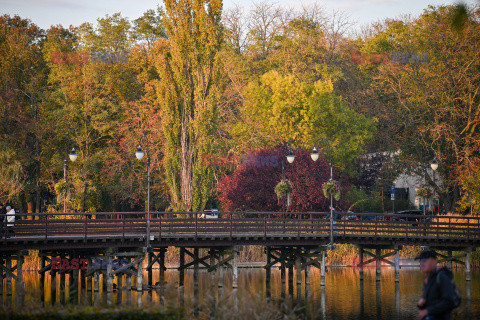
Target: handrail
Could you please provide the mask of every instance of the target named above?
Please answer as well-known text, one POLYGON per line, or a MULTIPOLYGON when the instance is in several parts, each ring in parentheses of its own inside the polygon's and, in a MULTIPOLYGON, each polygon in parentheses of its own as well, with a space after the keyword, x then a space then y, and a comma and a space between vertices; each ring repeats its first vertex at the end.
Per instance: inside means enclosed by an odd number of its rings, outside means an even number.
MULTIPOLYGON (((219 218, 213 219, 201 218, 198 212, 151 212, 151 222, 154 229, 158 226, 158 241, 164 241, 173 235, 177 235, 198 239, 206 235, 225 235, 231 240, 238 235, 252 234, 265 238, 280 234, 299 239, 306 235, 323 238, 329 235, 329 212, 218 212, 219 218)), ((470 216, 429 216, 419 215, 367 213, 359 214, 339 213, 339 219, 336 220, 334 238, 345 242, 353 238, 368 235, 374 236, 376 240, 383 237, 395 237, 408 242, 412 239, 426 239, 437 242, 452 239, 470 243, 480 243, 480 217, 470 216)), ((56 213, 16 214, 15 229, 16 240, 27 237, 47 240, 64 236, 77 237, 86 243, 89 239, 106 235, 116 238, 124 244, 130 237, 136 239, 145 236, 145 212, 102 212, 100 213, 56 213), (31 217, 40 217, 32 220, 31 217)), ((5 239, 7 247, 10 240, 5 239)))

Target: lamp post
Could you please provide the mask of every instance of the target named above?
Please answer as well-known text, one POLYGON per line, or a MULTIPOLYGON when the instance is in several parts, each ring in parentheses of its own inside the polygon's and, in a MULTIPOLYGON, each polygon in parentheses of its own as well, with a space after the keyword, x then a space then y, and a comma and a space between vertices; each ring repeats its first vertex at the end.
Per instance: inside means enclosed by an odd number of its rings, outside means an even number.
MULTIPOLYGON (((295 155, 293 154, 291 145, 288 141, 283 145, 287 144, 289 149, 288 148, 288 153, 287 155, 283 155, 287 158, 288 163, 293 163, 295 158, 295 155)), ((284 163, 284 158, 282 155, 282 182, 285 178, 285 176, 284 172, 285 168, 284 163)), ((285 196, 283 196, 282 203, 282 212, 285 212, 285 196)))
MULTIPOLYGON (((328 156, 329 160, 330 176, 330 181, 334 180, 333 179, 333 163, 331 150, 331 146, 329 140, 325 138, 318 138, 314 145, 313 149, 311 153, 311 159, 316 162, 319 158, 319 154, 315 146, 318 145, 319 141, 322 140, 326 142, 328 146, 328 156)), ((333 194, 330 194, 330 244, 333 244, 333 194)))
POLYGON ((147 231, 147 238, 146 242, 147 250, 150 250, 150 180, 151 182, 150 175, 150 160, 149 147, 148 149, 149 144, 148 139, 146 135, 143 135, 140 139, 138 148, 137 149, 135 153, 136 159, 140 160, 144 157, 145 153, 142 149, 142 141, 145 140, 145 148, 147 155, 147 231))
MULTIPOLYGON (((431 168, 433 171, 433 178, 434 188, 433 197, 433 201, 435 200, 436 192, 436 178, 435 173, 436 175, 436 171, 438 168, 438 163, 435 157, 430 164, 431 168)), ((434 210, 433 212, 435 212, 434 210)))
MULTIPOLYGON (((64 183, 65 181, 64 195, 63 199, 64 201, 64 213, 66 213, 66 209, 67 205, 66 203, 67 189, 68 184, 67 183, 67 160, 65 157, 64 162, 64 183)), ((69 154, 68 152, 69 159, 73 162, 75 162, 78 156, 74 147, 72 147, 72 149, 69 154)), ((73 140, 70 139, 70 140, 73 144, 73 140)), ((68 144, 67 146, 67 151, 68 149, 68 144)))

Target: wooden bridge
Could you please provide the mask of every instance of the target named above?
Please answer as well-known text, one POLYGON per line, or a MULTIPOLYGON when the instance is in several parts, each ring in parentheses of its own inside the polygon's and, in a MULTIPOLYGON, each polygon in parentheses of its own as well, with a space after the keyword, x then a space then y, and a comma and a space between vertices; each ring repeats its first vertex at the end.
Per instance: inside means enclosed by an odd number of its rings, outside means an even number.
POLYGON ((91 262, 96 256, 111 262, 105 267, 98 267, 90 263, 87 269, 80 272, 87 291, 98 285, 98 276, 103 273, 103 284, 107 292, 111 289, 114 275, 120 284, 125 275, 127 286, 131 286, 131 275, 137 276, 137 290, 143 290, 142 262, 147 255, 148 288, 152 288, 152 268, 157 264, 162 282, 165 266, 165 252, 171 247, 180 247, 179 286, 183 288, 185 268, 193 267, 196 273, 201 264, 215 277, 215 272, 225 267, 233 268, 233 288, 237 286, 237 254, 240 246, 255 245, 265 246, 266 255, 267 285, 269 285, 271 268, 279 263, 284 283, 287 269, 289 281, 293 281, 293 269, 297 270, 297 279, 301 279, 300 273, 304 270, 306 286, 310 281, 310 266, 321 269, 321 285, 325 280, 325 258, 328 251, 334 249, 336 244, 354 244, 359 250, 359 273, 362 280, 364 265, 374 262, 379 276, 382 262, 395 267, 395 281, 399 280, 399 253, 403 245, 416 245, 448 251, 441 259, 449 264, 456 262, 465 265, 467 280, 470 280, 470 252, 480 245, 480 217, 404 215, 394 214, 363 214, 351 216, 344 213, 336 214, 332 224, 329 213, 321 212, 246 212, 220 212, 218 218, 203 218, 203 212, 152 212, 149 219, 147 213, 115 212, 116 213, 18 214, 10 235, 4 223, 1 232, 11 236, 0 239, 1 279, 6 279, 7 287, 12 278, 22 283, 21 268, 27 250, 40 250, 42 283, 45 272, 49 272, 53 282, 57 273, 61 275, 67 272, 78 275, 79 270, 56 269, 52 260, 59 259, 86 259, 91 262), (123 263, 115 265, 110 261, 121 259, 123 263), (199 249, 206 254, 200 256, 199 249), (387 258, 394 256, 393 261, 387 258))
MULTIPOLYGON (((329 213, 280 213, 276 212, 222 213, 216 219, 202 218, 202 213, 187 213, 153 212, 150 218, 150 242, 152 247, 180 246, 197 247, 219 247, 235 245, 259 245, 312 246, 325 245, 330 242, 330 228, 329 213)), ((41 249, 127 247, 143 247, 147 236, 147 218, 145 213, 120 212, 122 213, 17 214, 14 226, 14 237, 7 238, 3 237, 0 251, 35 249, 41 249)), ((335 243, 348 243, 358 245, 415 245, 454 248, 464 248, 480 246, 480 217, 373 214, 358 214, 355 219, 343 213, 337 215, 333 225, 333 238, 335 243)))

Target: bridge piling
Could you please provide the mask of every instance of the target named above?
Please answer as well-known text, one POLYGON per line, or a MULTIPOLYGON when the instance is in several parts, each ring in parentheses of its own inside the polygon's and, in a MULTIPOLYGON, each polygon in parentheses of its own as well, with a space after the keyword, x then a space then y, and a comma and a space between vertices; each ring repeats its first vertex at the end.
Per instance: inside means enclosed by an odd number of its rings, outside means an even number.
POLYGON ((111 305, 113 301, 113 283, 112 266, 112 262, 113 256, 109 255, 107 255, 107 269, 105 273, 106 277, 107 295, 107 305, 111 305))
POLYGON ((237 247, 233 247, 233 253, 232 251, 233 257, 233 261, 232 265, 233 271, 233 275, 232 288, 236 289, 238 286, 238 251, 237 247))
POLYGON ((166 271, 165 262, 165 254, 167 250, 167 248, 160 248, 159 257, 159 278, 160 286, 163 288, 165 285, 165 269, 166 271))
MULTIPOLYGON (((65 304, 66 288, 66 270, 61 270, 56 272, 60 275, 59 283, 60 282, 59 286, 60 304, 63 305, 65 304)), ((62 255, 61 259, 63 260, 64 257, 62 255)), ((70 277, 70 281, 71 283, 71 279, 70 277)))
MULTIPOLYGON (((2 269, 0 272, 0 302, 4 303, 3 302, 4 286, 4 273, 2 269)), ((3 256, 0 256, 0 262, 2 265, 3 267, 4 263, 4 259, 3 256)))
POLYGON ((326 272, 325 260, 326 252, 324 251, 322 251, 321 260, 321 267, 320 284, 323 288, 325 285, 325 270, 326 272))
POLYGON ((6 289, 7 301, 9 296, 12 296, 12 272, 11 274, 12 266, 12 260, 10 256, 7 256, 6 259, 6 289))
POLYGON ((138 292, 137 294, 141 296, 143 291, 143 264, 144 256, 142 256, 137 260, 139 261, 137 267, 137 282, 136 291, 138 292))
POLYGON ((267 246, 265 249, 266 253, 266 265, 265 267, 266 273, 265 277, 266 281, 266 289, 267 297, 270 298, 271 290, 271 256, 270 247, 267 246))
POLYGON ((288 291, 291 297, 292 295, 293 297, 293 285, 294 281, 293 276, 294 272, 293 271, 294 266, 292 262, 290 261, 288 264, 288 291))
POLYGON ((380 281, 381 279, 381 261, 379 257, 381 256, 381 250, 378 248, 375 249, 375 253, 376 271, 376 281, 380 281))
MULTIPOLYGON (((210 284, 212 288, 215 286, 215 280, 216 272, 216 268, 214 268, 214 269, 210 271, 210 284)), ((208 252, 210 256, 210 266, 214 266, 215 264, 215 259, 214 250, 212 247, 209 252, 208 252)))
POLYGON ((16 291, 17 305, 23 305, 24 303, 25 291, 25 285, 23 279, 23 265, 24 257, 22 253, 20 253, 17 257, 17 262, 16 266, 17 272, 16 287, 16 291))
POLYGON ((52 270, 52 269, 50 270, 51 280, 50 294, 51 298, 51 304, 53 307, 56 303, 56 299, 57 293, 56 295, 57 279, 57 270, 52 270))
POLYGON ((361 246, 359 249, 359 261, 360 261, 358 265, 359 265, 359 277, 360 281, 363 281, 364 279, 364 271, 363 260, 364 256, 363 253, 363 249, 361 246))
POLYGON ((297 294, 297 300, 300 300, 301 298, 301 288, 302 282, 301 257, 300 255, 297 255, 295 265, 296 272, 297 294))
POLYGON ((399 281, 400 262, 399 252, 398 247, 395 251, 394 265, 395 271, 395 283, 398 283, 399 281))
POLYGON ((152 270, 153 268, 152 263, 154 256, 153 252, 148 252, 147 255, 148 264, 147 269, 147 279, 148 287, 151 288, 153 280, 152 281, 153 274, 152 270))
POLYGON ((466 281, 469 282, 471 281, 471 266, 470 262, 471 256, 471 249, 467 249, 466 251, 465 260, 465 267, 466 281))
POLYGON ((69 301, 72 305, 73 304, 77 305, 79 301, 78 300, 78 294, 79 296, 78 288, 78 284, 79 280, 78 277, 79 271, 78 269, 74 269, 70 271, 70 272, 69 301))
POLYGON ((181 247, 180 249, 179 266, 179 278, 178 287, 181 288, 184 286, 184 277, 185 273, 184 269, 185 263, 185 247, 181 247))
POLYGON ((193 278, 194 286, 194 290, 198 291, 198 287, 199 283, 198 284, 199 278, 199 266, 198 262, 199 256, 199 250, 198 248, 194 248, 194 274, 193 278))

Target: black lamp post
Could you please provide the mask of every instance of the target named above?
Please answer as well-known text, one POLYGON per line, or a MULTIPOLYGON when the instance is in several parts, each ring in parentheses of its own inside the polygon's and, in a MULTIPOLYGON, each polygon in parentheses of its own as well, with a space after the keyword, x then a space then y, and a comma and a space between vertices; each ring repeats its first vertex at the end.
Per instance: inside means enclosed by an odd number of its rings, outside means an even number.
POLYGON ((137 149, 135 153, 136 159, 140 160, 144 157, 145 153, 142 149, 142 141, 145 140, 145 147, 147 155, 147 231, 147 239, 146 243, 147 249, 148 251, 150 248, 150 180, 151 182, 150 175, 150 162, 149 147, 148 149, 149 144, 148 139, 146 135, 143 135, 140 139, 138 148, 137 149))
MULTIPOLYGON (((66 204, 67 188, 68 184, 67 179, 67 160, 65 157, 64 162, 64 183, 65 181, 64 195, 63 199, 64 201, 64 213, 66 213, 66 209, 67 205, 66 204)), ((78 156, 74 147, 72 147, 72 149, 69 154, 68 152, 69 159, 73 162, 75 162, 78 156)), ((73 145, 73 140, 69 139, 72 143, 73 145)), ((68 149, 68 144, 67 146, 67 151, 68 149)))
MULTIPOLYGON (((288 152, 285 156, 287 160, 290 164, 294 162, 295 156, 292 151, 292 149, 291 144, 287 141, 286 140, 285 144, 288 145, 288 152)), ((285 171, 284 164, 284 158, 282 155, 282 182, 285 178, 284 169, 285 171)), ((285 212, 285 196, 283 196, 282 203, 282 212, 285 212)))
MULTIPOLYGON (((433 179, 434 187, 433 198, 433 202, 434 202, 436 194, 436 178, 435 173, 436 175, 436 170, 438 169, 438 165, 439 166, 437 161, 435 157, 430 164, 431 168, 433 171, 433 179)), ((433 212, 434 214, 434 211, 433 212)))
MULTIPOLYGON (((334 180, 333 179, 333 162, 331 150, 331 146, 329 140, 325 138, 318 138, 314 145, 314 147, 310 155, 313 161, 317 161, 319 158, 319 154, 315 146, 317 146, 320 140, 322 140, 326 142, 328 146, 328 156, 329 160, 330 176, 330 181, 334 180)), ((330 244, 333 244, 333 194, 330 194, 330 244)))

